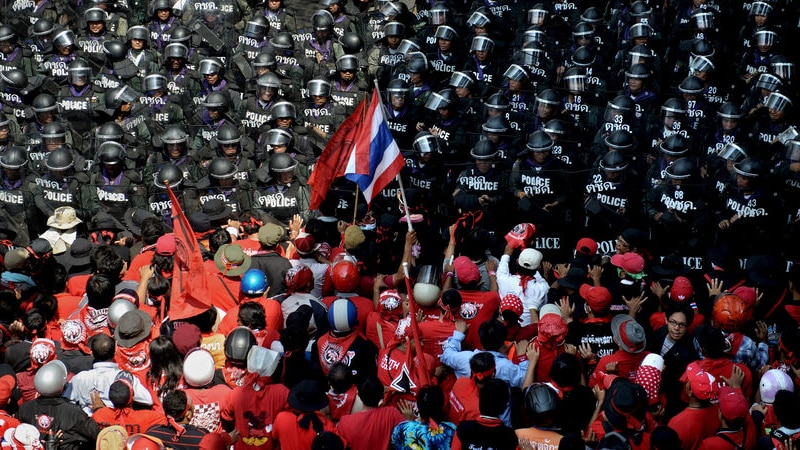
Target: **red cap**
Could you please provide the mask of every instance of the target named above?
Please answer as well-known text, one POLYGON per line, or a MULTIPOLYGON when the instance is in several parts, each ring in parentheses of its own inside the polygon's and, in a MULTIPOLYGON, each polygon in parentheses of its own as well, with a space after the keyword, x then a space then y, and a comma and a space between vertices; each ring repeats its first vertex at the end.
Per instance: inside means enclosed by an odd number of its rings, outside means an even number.
POLYGON ((596 254, 598 249, 598 245, 596 241, 590 238, 584 237, 579 240, 576 245, 576 251, 582 254, 591 256, 596 254))
POLYGON ((313 253, 316 249, 316 243, 312 235, 308 234, 303 235, 299 236, 292 242, 299 253, 305 255, 313 253))
POLYGON ((460 283, 465 284, 470 284, 481 280, 481 275, 477 265, 465 256, 459 256, 454 260, 453 265, 457 277, 460 283))
POLYGON ((741 392, 729 386, 724 386, 719 389, 718 396, 719 408, 724 418, 728 421, 745 418, 749 413, 749 406, 747 400, 741 392))
POLYGON ((611 262, 614 266, 622 268, 626 272, 633 274, 637 274, 643 271, 645 266, 645 262, 642 256, 633 252, 629 252, 624 254, 616 254, 611 257, 611 262))
POLYGON ((715 377, 701 368, 697 362, 693 362, 688 365, 680 380, 683 383, 689 382, 693 396, 701 400, 712 400, 717 394, 718 389, 715 377))
POLYGON ((155 248, 155 253, 162 256, 173 256, 176 250, 176 246, 175 235, 171 232, 160 237, 157 241, 155 248))
POLYGON ((6 405, 11 397, 13 389, 16 385, 16 381, 13 375, 5 375, 0 378, 0 406, 6 405))
POLYGON ((582 284, 578 291, 580 295, 594 312, 598 312, 608 308, 611 303, 612 299, 611 295, 607 288, 601 286, 597 287, 591 286, 587 284, 582 284))
POLYGON ((513 294, 506 294, 502 299, 500 305, 500 311, 501 313, 505 311, 510 310, 518 316, 522 315, 524 310, 523 305, 521 299, 517 295, 513 294))
POLYGON ((681 302, 687 300, 691 298, 693 294, 693 287, 689 279, 683 276, 679 276, 675 278, 675 279, 670 289, 670 299, 677 302, 681 302))
POLYGON ((756 292, 754 288, 746 286, 740 286, 733 291, 733 294, 737 295, 743 300, 745 304, 746 310, 751 310, 755 307, 757 298, 756 292))

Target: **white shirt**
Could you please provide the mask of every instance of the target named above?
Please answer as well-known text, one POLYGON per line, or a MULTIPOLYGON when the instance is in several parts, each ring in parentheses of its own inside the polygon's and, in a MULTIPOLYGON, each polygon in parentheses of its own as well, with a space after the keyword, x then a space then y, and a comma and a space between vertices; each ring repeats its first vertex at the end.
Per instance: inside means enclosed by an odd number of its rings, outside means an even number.
MULTIPOLYGON (((115 362, 95 362, 91 370, 79 372, 73 376, 62 395, 66 398, 82 407, 85 412, 90 416, 92 415, 91 407, 92 402, 91 397, 91 392, 96 390, 100 392, 101 398, 105 405, 113 408, 113 404, 108 397, 110 385, 114 382, 117 375, 121 370, 115 362)), ((137 377, 134 377, 133 385, 134 395, 134 402, 149 405, 153 405, 153 400, 151 394, 141 383, 137 377)))
POLYGON ((512 294, 516 295, 521 299, 523 306, 523 313, 521 317, 522 322, 521 325, 525 326, 531 323, 530 309, 535 309, 538 311, 545 302, 549 286, 546 280, 536 271, 532 279, 528 281, 524 293, 520 281, 521 277, 515 274, 511 274, 509 270, 510 255, 503 255, 500 260, 497 272, 497 281, 499 294, 501 298, 508 294, 512 294))

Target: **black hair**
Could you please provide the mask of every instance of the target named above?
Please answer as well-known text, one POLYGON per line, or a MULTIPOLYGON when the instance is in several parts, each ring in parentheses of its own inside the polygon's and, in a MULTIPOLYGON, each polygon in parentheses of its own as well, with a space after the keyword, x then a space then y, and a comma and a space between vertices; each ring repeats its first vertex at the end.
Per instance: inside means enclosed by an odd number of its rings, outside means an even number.
POLYGON ((495 358, 491 353, 487 352, 478 352, 473 355, 470 359, 470 369, 472 373, 476 373, 485 372, 492 369, 496 367, 495 358))
POLYGON ((58 303, 56 297, 48 293, 40 293, 33 299, 33 307, 39 310, 44 317, 45 321, 49 322, 55 319, 57 315, 58 303))
POLYGON ((45 318, 41 311, 36 308, 32 308, 26 312, 23 317, 23 324, 32 336, 41 337, 45 337, 44 334, 47 323, 45 318))
POLYGON ((687 326, 693 322, 695 313, 693 308, 686 302, 682 302, 668 301, 666 306, 665 313, 665 317, 668 321, 673 314, 678 313, 682 313, 686 316, 687 322, 687 326))
POLYGON ((142 221, 141 228, 141 236, 142 242, 145 246, 154 245, 160 237, 166 233, 166 227, 163 221, 156 217, 148 217, 142 221))
POLYGON ((266 324, 265 311, 263 305, 257 302, 249 301, 250 302, 245 302, 239 305, 238 318, 240 324, 254 330, 262 330, 266 328, 266 324))
POLYGON ((650 443, 650 448, 653 450, 670 450, 680 448, 682 448, 682 442, 677 432, 673 429, 664 425, 660 425, 655 428, 651 434, 650 443))
POLYGON ((791 429, 795 429, 800 428, 800 414, 797 407, 798 401, 797 397, 794 393, 787 390, 779 390, 776 394, 773 404, 773 409, 777 419, 782 426, 791 429))
POLYGON ((174 255, 161 255, 154 253, 152 259, 152 264, 155 269, 155 273, 162 276, 168 276, 173 272, 174 268, 174 255))
POLYGON ((101 246, 96 248, 92 254, 92 260, 94 263, 94 273, 101 274, 108 276, 115 284, 121 281, 121 273, 125 266, 125 262, 119 254, 110 246, 101 246))
POLYGON ((438 386, 427 386, 420 389, 417 396, 417 405, 420 418, 425 421, 428 419, 432 419, 437 422, 443 421, 444 415, 445 398, 442 389, 438 386))
POLYGON ((335 433, 329 431, 325 431, 314 437, 311 446, 311 450, 345 450, 345 445, 341 437, 335 433))
POLYGON ((724 356, 726 347, 725 338, 720 330, 708 325, 703 325, 698 328, 695 336, 702 353, 706 357, 712 359, 717 359, 724 356))
POLYGON ((361 383, 358 388, 358 396, 366 407, 378 407, 384 395, 384 386, 376 375, 368 375, 361 383))
POLYGON ((574 387, 580 384, 581 380, 581 366, 579 360, 575 355, 568 353, 562 353, 555 358, 551 366, 549 376, 559 387, 566 388, 574 387))
POLYGON ((55 294, 63 292, 66 290, 67 280, 67 271, 64 265, 58 263, 54 263, 51 267, 51 272, 50 281, 49 285, 51 289, 51 293, 55 294))
POLYGON ((330 369, 328 375, 328 382, 332 390, 337 393, 345 393, 354 383, 354 379, 351 368, 340 361, 333 364, 330 369))
POLYGON ((441 300, 442 304, 447 307, 454 309, 460 308, 463 302, 463 298, 460 292, 456 289, 448 289, 442 293, 441 300))
POLYGON ((309 340, 308 330, 307 327, 292 326, 288 326, 280 331, 280 341, 286 351, 302 351, 307 347, 309 340))
POLYGON ((162 405, 164 411, 166 415, 172 417, 175 421, 179 422, 184 419, 186 410, 188 403, 188 399, 186 393, 182 390, 170 390, 165 396, 162 405))
POLYGON ((260 221, 258 215, 253 211, 250 210, 242 212, 240 218, 241 226, 244 234, 250 235, 258 233, 261 225, 257 223, 262 221, 260 221))
POLYGON ((232 244, 232 238, 230 234, 224 229, 217 229, 210 235, 209 240, 209 249, 214 255, 223 245, 232 244))
POLYGON ((86 283, 86 294, 89 306, 95 309, 101 309, 108 308, 113 301, 115 293, 115 282, 108 276, 104 274, 98 273, 91 276, 86 283))
POLYGON ((102 361, 109 361, 114 359, 116 350, 116 344, 113 338, 103 333, 99 333, 91 338, 90 342, 90 346, 94 360, 97 362, 102 361))
POLYGON ((510 397, 510 393, 508 384, 502 380, 495 378, 484 381, 484 385, 480 388, 479 395, 479 410, 482 415, 493 417, 499 417, 507 408, 510 397))
POLYGON ((186 321, 195 324, 199 328, 202 333, 207 333, 211 332, 216 321, 217 316, 217 312, 216 308, 212 307, 201 313, 188 319, 186 321))
POLYGON ((14 291, 8 290, 2 290, 0 293, 0 323, 10 324, 22 316, 23 313, 20 307, 19 302, 14 291))
POLYGON ((166 392, 176 388, 182 375, 182 359, 174 344, 168 336, 162 335, 151 341, 149 345, 149 353, 151 365, 147 375, 147 382, 158 386, 157 395, 162 395, 166 392), (166 375, 162 380, 162 374, 166 375))
POLYGON ((490 319, 480 325, 478 332, 481 345, 485 351, 498 351, 503 346, 507 336, 507 330, 505 325, 498 321, 493 319, 490 319))

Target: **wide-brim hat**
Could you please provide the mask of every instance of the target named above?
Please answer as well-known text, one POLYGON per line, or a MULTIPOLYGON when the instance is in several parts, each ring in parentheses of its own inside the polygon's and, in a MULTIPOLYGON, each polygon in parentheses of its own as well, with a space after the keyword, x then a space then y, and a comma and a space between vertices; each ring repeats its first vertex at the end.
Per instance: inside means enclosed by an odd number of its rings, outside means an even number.
POLYGON ((129 231, 138 236, 141 236, 141 226, 144 220, 150 218, 155 218, 156 216, 151 212, 141 208, 128 208, 124 215, 124 221, 129 231))
POLYGON ((82 222, 77 216, 74 208, 67 206, 55 208, 54 214, 47 219, 47 226, 57 229, 66 230, 76 226, 82 222))
POLYGON ((319 382, 312 380, 302 380, 292 388, 288 396, 288 402, 289 406, 299 411, 309 413, 318 411, 328 406, 328 399, 326 395, 324 386, 319 382))
POLYGON ((250 256, 245 253, 240 245, 236 244, 226 244, 219 248, 214 257, 215 264, 222 274, 222 275, 232 277, 240 276, 250 268, 252 261, 250 256))
POLYGON ((213 221, 219 220, 230 217, 232 213, 232 208, 221 200, 217 199, 211 199, 202 204, 201 208, 203 213, 207 214, 210 220, 213 221))
POLYGON ((644 329, 636 320, 626 314, 618 314, 612 319, 611 328, 614 339, 621 349, 630 353, 640 353, 646 348, 646 341, 644 329))
POLYGON ((153 324, 152 320, 148 314, 140 310, 127 311, 120 319, 114 332, 114 337, 118 345, 125 348, 129 348, 144 340, 150 336, 153 324))
POLYGON ((76 238, 70 246, 70 248, 64 253, 61 256, 64 265, 69 267, 82 266, 86 266, 90 264, 91 260, 91 254, 94 246, 88 239, 82 238, 76 238))
POLYGON ((119 220, 110 214, 105 212, 100 212, 93 217, 90 221, 90 231, 109 230, 117 231, 117 232, 125 230, 124 226, 119 222, 119 220))

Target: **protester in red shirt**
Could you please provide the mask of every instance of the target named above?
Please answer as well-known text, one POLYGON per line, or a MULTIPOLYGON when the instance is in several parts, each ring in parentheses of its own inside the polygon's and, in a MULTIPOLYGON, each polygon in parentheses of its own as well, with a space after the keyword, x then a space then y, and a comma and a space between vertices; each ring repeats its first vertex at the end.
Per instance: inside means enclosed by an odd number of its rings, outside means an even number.
POLYGON ((285 385, 272 382, 272 376, 276 368, 279 356, 277 352, 262 348, 253 351, 259 355, 248 359, 246 382, 226 395, 220 406, 223 426, 226 430, 237 430, 241 437, 234 445, 234 450, 271 450, 274 446, 274 440, 272 434, 272 427, 278 413, 286 409, 289 390, 285 385))
POLYGON ((288 404, 292 410, 279 412, 273 424, 272 431, 273 437, 282 450, 307 450, 316 436, 324 431, 336 432, 336 427, 330 419, 320 411, 328 405, 328 400, 325 394, 325 387, 320 382, 312 380, 302 380, 292 388, 288 396, 288 404))
POLYGON ((267 297, 270 291, 270 288, 265 273, 259 269, 251 268, 242 275, 240 285, 239 304, 227 311, 225 315, 221 320, 217 328, 217 332, 226 335, 232 330, 238 326, 238 312, 241 304, 252 301, 257 302, 263 306, 267 329, 278 331, 283 328, 284 319, 279 301, 267 297))
POLYGON ((619 346, 619 350, 609 355, 602 357, 598 362, 594 375, 590 380, 591 387, 598 383, 598 377, 606 373, 614 373, 626 378, 631 379, 640 363, 649 352, 644 351, 646 344, 645 333, 643 327, 627 314, 618 314, 612 319, 611 328, 614 342, 619 346))
POLYGON ((378 378, 369 375, 358 387, 358 395, 365 408, 361 411, 343 416, 339 422, 337 428, 339 433, 350 445, 351 450, 361 450, 384 449, 388 448, 393 428, 406 419, 395 406, 391 405, 380 406, 380 402, 383 397, 384 386, 378 378))
POLYGON ((677 431, 683 444, 683 450, 693 450, 701 448, 701 444, 704 439, 714 435, 719 428, 720 424, 718 408, 710 402, 716 398, 719 387, 717 380, 713 375, 705 371, 696 362, 688 365, 685 373, 681 380, 685 383, 686 393, 689 398, 688 407, 671 419, 667 425, 677 431))
MULTIPOLYGON (((488 292, 481 290, 481 273, 476 264, 466 256, 460 256, 451 263, 444 267, 447 272, 454 271, 462 298, 462 302, 459 311, 459 316, 472 326, 468 329, 464 343, 468 349, 475 349, 480 348, 480 340, 478 334, 479 325, 497 316, 500 304, 496 277, 490 277, 491 285, 488 292)), ((446 277, 443 287, 445 291, 453 286, 453 277, 446 277)), ((490 260, 487 265, 494 264, 492 271, 496 269, 496 261, 490 260)))
POLYGON ((488 352, 478 352, 470 360, 470 367, 471 373, 470 377, 463 377, 456 380, 449 394, 449 399, 447 411, 447 420, 457 425, 464 420, 476 420, 480 414, 478 402, 479 396, 479 390, 486 380, 493 378, 496 370, 494 356, 488 352))
POLYGON ((393 338, 398 321, 404 316, 404 303, 408 299, 404 300, 397 291, 393 289, 382 291, 378 296, 378 302, 377 309, 371 312, 367 317, 364 331, 367 339, 381 349, 385 347, 393 338))
POLYGON ((326 307, 330 308, 334 301, 341 298, 345 298, 351 301, 355 305, 357 313, 358 325, 357 330, 363 335, 368 316, 374 309, 373 301, 356 293, 359 286, 360 276, 357 265, 352 261, 342 259, 331 265, 330 276, 335 291, 335 295, 324 297, 322 300, 326 307))
POLYGON ((190 423, 209 432, 221 432, 220 406, 231 393, 230 387, 226 384, 212 384, 215 372, 213 356, 204 349, 198 348, 189 352, 185 357, 183 367, 184 380, 188 386, 184 390, 194 406, 192 418, 190 423))
POLYGON ((97 397, 99 409, 94 410, 92 417, 102 428, 114 425, 122 425, 129 434, 141 433, 158 424, 166 425, 167 421, 163 411, 147 410, 136 410, 132 409, 133 399, 133 390, 131 380, 121 378, 111 384, 109 388, 108 396, 114 407, 110 408, 105 406, 101 400, 97 397))
MULTIPOLYGON (((431 355, 419 352, 412 338, 411 317, 407 316, 399 322, 393 339, 385 349, 380 350, 378 357, 378 376, 381 382, 387 387, 385 399, 386 404, 397 405, 402 399, 414 406, 419 388, 426 384, 426 379, 433 379, 436 367, 441 364, 431 355), (421 372, 427 369, 428 373, 421 372)), ((424 339, 421 334, 420 339, 424 339)))
POLYGON ((720 427, 716 434, 703 440, 699 447, 705 450, 729 450, 732 446, 736 448, 749 449, 756 448, 756 431, 754 423, 750 416, 748 403, 740 389, 728 386, 724 386, 719 389, 718 396, 720 427))

